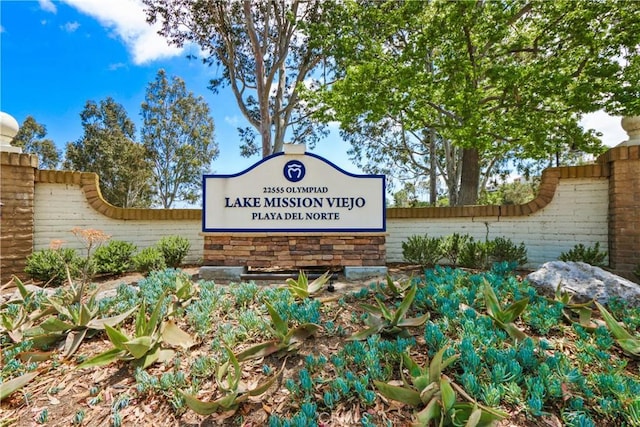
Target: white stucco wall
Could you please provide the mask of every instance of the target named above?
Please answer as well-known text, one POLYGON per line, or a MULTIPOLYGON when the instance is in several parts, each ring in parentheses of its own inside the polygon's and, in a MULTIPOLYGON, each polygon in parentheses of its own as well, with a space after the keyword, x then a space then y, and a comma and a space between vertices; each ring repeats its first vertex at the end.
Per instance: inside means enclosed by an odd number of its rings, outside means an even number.
POLYGON ((561 252, 566 252, 579 243, 589 246, 599 242, 602 250, 606 250, 608 243, 608 180, 604 178, 583 178, 579 179, 561 179, 551 202, 540 210, 528 216, 425 219, 387 219, 387 262, 402 262, 402 242, 412 235, 446 236, 457 232, 463 234, 467 233, 477 239, 507 237, 517 244, 524 242, 528 251, 528 267, 534 267, 548 261, 557 259, 561 252))
MULTIPOLYGON (((477 239, 504 237, 509 238, 517 244, 524 242, 528 250, 529 267, 533 267, 557 258, 561 252, 570 250, 576 244, 594 245, 597 241, 606 251, 608 236, 608 180, 604 178, 583 178, 579 179, 561 179, 551 202, 540 210, 528 216, 425 219, 387 219, 387 262, 403 262, 401 244, 411 235, 447 236, 455 232, 467 233, 477 239)), ((70 231, 73 227, 100 229, 115 239, 133 242, 140 249, 154 245, 162 236, 179 235, 190 239, 191 249, 186 261, 190 263, 198 263, 203 254, 203 240, 200 220, 118 220, 109 218, 94 210, 89 204, 79 185, 38 183, 35 187, 35 209, 34 240, 35 250, 46 249, 52 240, 61 239, 66 242, 64 246, 82 249, 82 245, 70 231)))
POLYGON ((203 251, 203 237, 199 235, 202 223, 198 220, 183 220, 179 221, 165 220, 118 220, 106 217, 92 208, 89 204, 80 186, 68 184, 37 183, 35 187, 34 218, 34 250, 47 249, 52 240, 61 239, 65 241, 63 247, 69 247, 77 249, 83 249, 83 244, 70 232, 74 227, 98 229, 111 236, 111 240, 121 240, 133 243, 140 249, 152 246, 163 236, 178 235, 188 238, 191 243, 190 251, 184 262, 197 263, 202 259, 203 251))

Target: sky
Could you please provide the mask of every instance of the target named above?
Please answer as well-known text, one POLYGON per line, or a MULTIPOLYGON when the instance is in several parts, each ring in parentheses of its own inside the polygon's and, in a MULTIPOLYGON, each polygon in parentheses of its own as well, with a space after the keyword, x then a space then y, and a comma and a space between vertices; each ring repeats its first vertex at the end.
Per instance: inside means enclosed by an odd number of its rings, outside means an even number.
MULTIPOLYGON (((189 91, 204 98, 209 105, 216 128, 216 139, 221 153, 213 163, 211 173, 227 174, 240 172, 259 160, 258 156, 244 158, 240 156, 237 127, 247 125, 229 89, 214 95, 207 87, 209 80, 218 76, 221 71, 185 57, 191 52, 198 52, 194 46, 180 49, 168 45, 152 26, 146 23, 142 5, 138 0, 0 0, 0 110, 13 116, 21 124, 29 114, 47 128, 48 135, 62 151, 67 142, 74 141, 82 136, 80 113, 89 99, 98 102, 110 96, 124 106, 139 131, 141 123, 140 108, 148 83, 154 80, 159 69, 165 69, 168 75, 183 78, 189 91)), ((331 161, 349 172, 361 172, 347 157, 348 143, 340 138, 335 127, 332 132, 311 151, 331 161)), ((620 126, 620 117, 610 117, 602 111, 585 116, 582 126, 602 132, 603 143, 613 147, 628 138, 620 126)))

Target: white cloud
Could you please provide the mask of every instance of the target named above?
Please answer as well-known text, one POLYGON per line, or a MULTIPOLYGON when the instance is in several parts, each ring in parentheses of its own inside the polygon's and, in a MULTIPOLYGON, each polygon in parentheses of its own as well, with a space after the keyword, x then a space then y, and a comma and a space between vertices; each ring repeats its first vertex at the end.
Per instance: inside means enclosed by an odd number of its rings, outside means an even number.
POLYGON ((66 23, 62 26, 60 27, 65 31, 71 33, 76 31, 80 26, 80 24, 76 21, 72 22, 68 22, 66 23))
POLYGON ((238 125, 240 121, 238 116, 234 115, 235 116, 226 116, 224 117, 224 121, 228 124, 232 126, 238 126, 238 125))
POLYGON ((602 133, 601 139, 605 145, 610 147, 615 146, 628 139, 628 136, 621 126, 621 117, 615 117, 609 115, 603 111, 598 111, 596 112, 584 115, 580 123, 585 129, 593 129, 602 133))
POLYGON ((143 4, 138 0, 113 0, 109 1, 99 0, 62 0, 67 4, 99 21, 102 26, 112 30, 115 35, 122 40, 131 54, 135 64, 147 63, 157 59, 180 55, 183 49, 168 45, 166 39, 157 34, 159 25, 152 26, 147 24, 143 4))
POLYGON ((57 9, 54 3, 50 0, 39 0, 39 5, 42 10, 53 13, 57 13, 57 9))
POLYGON ((117 70, 121 68, 126 68, 126 64, 121 62, 117 62, 119 63, 115 63, 109 64, 108 69, 109 71, 113 71, 117 70))

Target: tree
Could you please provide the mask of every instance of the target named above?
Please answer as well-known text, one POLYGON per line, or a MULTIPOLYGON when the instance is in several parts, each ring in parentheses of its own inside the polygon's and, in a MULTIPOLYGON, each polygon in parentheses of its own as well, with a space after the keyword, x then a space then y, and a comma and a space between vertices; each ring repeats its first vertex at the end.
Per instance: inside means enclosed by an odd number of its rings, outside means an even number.
POLYGON ((31 116, 27 117, 12 141, 12 145, 22 148, 24 152, 32 153, 37 155, 39 160, 39 167, 42 169, 56 169, 60 161, 61 154, 51 139, 45 139, 47 131, 45 126, 39 123, 31 116))
POLYGON ((149 207, 151 203, 151 189, 150 185, 151 169, 143 146, 135 142, 135 127, 122 105, 116 102, 109 96, 98 104, 93 101, 87 101, 83 110, 80 114, 85 135, 77 141, 68 143, 66 147, 66 158, 63 166, 67 169, 94 172, 99 175, 101 192, 106 201, 118 207, 149 207))
POLYGON ((146 96, 141 108, 141 114, 143 118, 142 141, 152 164, 155 198, 163 208, 170 208, 174 201, 179 200, 194 202, 200 197, 201 181, 202 173, 207 171, 211 162, 218 156, 218 147, 214 140, 214 123, 210 115, 209 107, 203 99, 187 91, 184 81, 176 76, 169 82, 164 70, 159 70, 155 80, 147 86, 146 96))
POLYGON ((251 126, 238 129, 242 140, 241 153, 246 157, 261 151, 263 157, 281 151, 286 138, 292 143, 307 143, 312 147, 325 132, 323 125, 313 122, 307 104, 300 101, 300 93, 305 90, 313 72, 323 59, 319 52, 303 32, 306 24, 322 20, 322 0, 265 0, 221 1, 199 0, 144 0, 148 23, 162 22, 160 34, 179 47, 190 41, 198 45, 203 53, 203 63, 223 69, 221 75, 211 80, 211 89, 215 92, 227 85, 231 88, 242 114, 251 126), (256 131, 261 141, 260 149, 255 143, 256 131))
MULTIPOLYGON (((397 150, 388 150, 389 156, 404 156, 411 162, 429 165, 434 155, 444 155, 449 172, 446 177, 452 202, 456 204, 474 204, 481 184, 504 159, 548 159, 550 154, 571 149, 597 153, 603 148, 594 133, 579 127, 580 114, 606 108, 613 111, 637 114, 640 103, 632 97, 638 94, 639 65, 638 60, 640 3, 629 1, 510 1, 349 2, 333 9, 332 25, 324 31, 324 47, 332 60, 335 81, 320 93, 319 102, 327 110, 327 119, 338 120, 346 131, 358 123, 374 125, 391 120, 400 124, 413 137, 396 141, 397 150), (436 147, 433 139, 423 137, 429 133, 435 134, 436 147), (452 192, 452 184, 459 184, 459 192, 452 192)), ((365 148, 383 155, 375 146, 369 145, 365 148)))

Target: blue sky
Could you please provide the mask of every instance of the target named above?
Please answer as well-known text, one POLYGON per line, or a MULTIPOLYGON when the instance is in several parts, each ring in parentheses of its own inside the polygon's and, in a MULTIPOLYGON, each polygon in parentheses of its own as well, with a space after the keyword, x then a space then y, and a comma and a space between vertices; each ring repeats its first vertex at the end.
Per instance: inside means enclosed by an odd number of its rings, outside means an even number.
MULTIPOLYGON (((216 126, 216 139, 220 148, 220 156, 211 164, 214 173, 234 173, 243 170, 260 159, 256 156, 249 159, 240 157, 236 128, 246 124, 229 90, 215 95, 207 89, 209 79, 216 77, 218 70, 203 65, 198 61, 185 59, 190 49, 182 50, 169 46, 146 21, 139 0, 76 0, 50 1, 0 0, 0 109, 16 118, 20 124, 29 114, 47 127, 49 136, 62 150, 67 142, 79 139, 83 135, 79 115, 87 100, 99 101, 110 96, 123 105, 139 129, 141 121, 139 113, 147 84, 154 79, 158 70, 163 67, 170 76, 177 76, 185 80, 188 90, 204 97, 210 107, 216 126)), ((606 145, 613 146, 627 139, 618 117, 610 117, 603 113, 594 113, 583 120, 583 126, 601 131, 606 145)), ((359 172, 347 158, 348 143, 342 141, 334 129, 329 137, 320 143, 313 151, 351 172, 359 172)))
MULTIPOLYGON (((140 2, 125 0, 11 1, 0 0, 0 82, 0 109, 11 115, 21 124, 29 114, 47 127, 48 136, 62 150, 67 142, 78 140, 83 134, 79 116, 87 100, 99 101, 109 96, 123 105, 139 130, 141 122, 140 107, 148 83, 154 80, 158 70, 162 68, 171 76, 178 76, 184 80, 188 90, 204 97, 210 107, 215 123, 220 155, 212 164, 213 173, 237 173, 259 160, 259 155, 248 159, 240 156, 237 127, 247 125, 230 91, 224 90, 215 96, 207 87, 209 80, 217 75, 218 69, 202 65, 200 61, 185 59, 190 49, 182 50, 170 46, 146 23, 140 2)), ((335 129, 330 136, 319 144, 313 151, 351 172, 360 172, 347 158, 348 143, 342 141, 335 129)))

